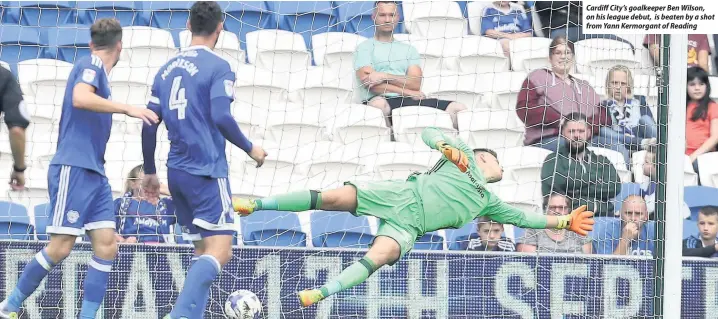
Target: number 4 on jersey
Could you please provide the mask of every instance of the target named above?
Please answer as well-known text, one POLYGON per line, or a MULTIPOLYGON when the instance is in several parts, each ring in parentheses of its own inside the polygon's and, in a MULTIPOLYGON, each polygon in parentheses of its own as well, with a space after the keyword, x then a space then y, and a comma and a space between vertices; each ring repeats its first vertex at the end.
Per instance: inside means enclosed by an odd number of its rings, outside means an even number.
POLYGON ((179 120, 185 119, 185 110, 187 106, 187 101, 185 95, 185 89, 181 87, 182 76, 176 76, 173 80, 169 100, 169 110, 178 110, 177 116, 179 120))

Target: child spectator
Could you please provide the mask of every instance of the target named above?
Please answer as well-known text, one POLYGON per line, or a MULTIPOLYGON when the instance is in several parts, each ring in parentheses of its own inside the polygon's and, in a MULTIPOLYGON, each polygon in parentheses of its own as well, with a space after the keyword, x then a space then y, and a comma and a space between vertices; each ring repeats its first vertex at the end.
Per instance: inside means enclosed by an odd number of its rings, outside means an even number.
POLYGON ((718 104, 710 98, 711 89, 708 72, 698 67, 692 67, 687 70, 687 99, 688 103, 686 113, 686 149, 685 153, 689 156, 695 171, 698 172, 697 157, 708 152, 714 151, 718 142, 718 104))
POLYGON ((716 237, 718 234, 718 207, 714 206, 705 206, 700 209, 698 216, 698 229, 700 233, 700 238, 698 238, 691 236, 683 240, 683 256, 708 257, 717 257, 718 245, 716 241, 716 237))
MULTIPOLYGON (((164 198, 160 199, 158 192, 154 192, 142 188, 141 183, 143 177, 142 166, 140 165, 131 170, 128 174, 125 184, 125 192, 124 196, 115 200, 115 213, 118 219, 118 233, 117 238, 118 242, 131 243, 166 243, 165 236, 171 235, 170 226, 175 224, 174 207, 171 198, 164 198)), ((165 193, 166 190, 160 192, 165 193)))
MULTIPOLYGON (((606 93, 607 99, 602 102, 603 106, 607 108, 607 112, 611 117, 612 125, 600 127, 600 135, 605 137, 605 142, 623 144, 627 150, 638 150, 655 141, 657 134, 657 127, 650 109, 646 104, 646 98, 642 96, 633 96, 634 79, 631 72, 626 66, 617 65, 609 70, 606 80, 606 93)), ((625 151, 624 156, 626 163, 630 163, 630 153, 625 151)))
POLYGON ((510 41, 514 39, 532 36, 532 28, 530 19, 527 15, 523 7, 519 4, 508 1, 493 1, 491 4, 484 8, 481 19, 481 35, 499 40, 506 56, 510 58, 510 41))
POLYGON ((493 251, 512 252, 516 251, 514 242, 512 240, 502 236, 504 229, 503 224, 497 223, 486 217, 481 217, 477 219, 477 233, 473 233, 466 238, 456 238, 459 243, 460 250, 479 251, 493 251))
MULTIPOLYGON (((572 232, 567 232, 564 230, 551 230, 547 229, 543 230, 532 229, 528 229, 523 236, 518 240, 518 252, 578 253, 591 254, 592 250, 591 239, 572 232)), ((571 200, 566 196, 557 193, 553 193, 544 199, 544 208, 547 215, 561 216, 569 214, 572 209, 571 200)))
MULTIPOLYGON (((646 148, 646 154, 642 168, 643 174, 647 177, 641 184, 641 195, 645 201, 647 206, 647 210, 651 220, 655 220, 656 200, 655 200, 657 188, 657 177, 658 179, 656 162, 657 154, 657 144, 649 144, 646 148)), ((687 204, 683 201, 682 209, 680 213, 684 219, 690 218, 690 209, 687 204)))

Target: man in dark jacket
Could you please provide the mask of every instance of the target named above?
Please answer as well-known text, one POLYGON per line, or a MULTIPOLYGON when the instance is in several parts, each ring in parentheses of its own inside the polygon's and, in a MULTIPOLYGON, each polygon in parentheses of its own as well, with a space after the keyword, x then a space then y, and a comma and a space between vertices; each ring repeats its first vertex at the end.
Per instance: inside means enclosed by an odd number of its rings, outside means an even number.
POLYGON ((587 205, 589 210, 593 210, 596 216, 614 216, 614 206, 611 200, 617 196, 621 189, 621 183, 617 172, 610 160, 587 149, 592 133, 585 115, 578 113, 570 113, 563 120, 561 127, 561 137, 564 141, 560 145, 557 153, 553 153, 547 156, 541 169, 542 193, 544 197, 553 192, 564 194, 572 199, 573 209, 582 205, 587 205))

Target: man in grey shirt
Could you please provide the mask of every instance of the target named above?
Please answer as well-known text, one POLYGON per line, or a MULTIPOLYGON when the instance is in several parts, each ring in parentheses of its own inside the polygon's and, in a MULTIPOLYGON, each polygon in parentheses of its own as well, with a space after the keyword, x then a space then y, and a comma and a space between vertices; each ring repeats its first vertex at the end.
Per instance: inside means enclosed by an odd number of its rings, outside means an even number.
MULTIPOLYGON (((529 229, 518 241, 518 252, 539 252, 562 253, 580 253, 591 254, 592 250, 591 239, 572 232, 567 232, 563 230, 545 230, 529 229)), ((552 193, 544 199, 544 208, 547 215, 552 215, 557 216, 566 215, 571 212, 571 200, 567 196, 556 193, 552 193)))

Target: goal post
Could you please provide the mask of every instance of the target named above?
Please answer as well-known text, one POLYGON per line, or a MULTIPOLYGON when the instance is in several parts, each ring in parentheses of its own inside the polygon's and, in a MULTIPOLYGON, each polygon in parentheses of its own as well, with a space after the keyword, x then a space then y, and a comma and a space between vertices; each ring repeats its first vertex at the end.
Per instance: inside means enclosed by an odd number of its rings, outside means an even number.
POLYGON ((674 34, 672 35, 663 35, 665 45, 661 49, 661 72, 659 84, 659 98, 660 104, 658 109, 659 125, 658 171, 657 210, 657 238, 663 239, 657 243, 656 265, 655 269, 656 285, 654 293, 656 299, 654 311, 655 317, 672 318, 681 318, 681 300, 683 271, 682 258, 683 221, 680 215, 675 213, 681 211, 684 200, 683 191, 684 178, 681 168, 684 164, 684 153, 686 142, 685 130, 686 124, 686 96, 683 92, 686 88, 686 77, 687 69, 683 67, 687 58, 688 34, 674 34))

